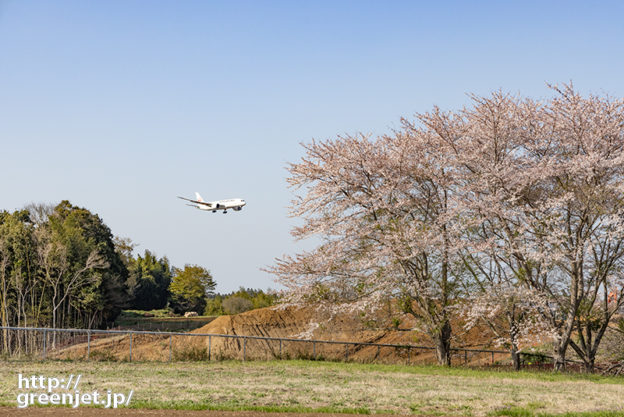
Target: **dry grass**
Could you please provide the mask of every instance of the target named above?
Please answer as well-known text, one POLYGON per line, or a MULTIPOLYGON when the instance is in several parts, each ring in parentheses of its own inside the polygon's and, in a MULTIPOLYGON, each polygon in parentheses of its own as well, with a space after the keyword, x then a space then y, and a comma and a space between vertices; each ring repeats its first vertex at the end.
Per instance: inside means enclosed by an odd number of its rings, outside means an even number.
POLYGON ((245 409, 355 411, 431 415, 467 415, 478 416, 504 413, 508 410, 525 409, 535 413, 555 414, 570 412, 622 411, 624 404, 624 378, 606 378, 587 376, 481 371, 420 366, 372 365, 302 361, 241 362, 234 361, 216 362, 132 363, 108 362, 38 362, 4 361, 0 378, 0 404, 14 405, 17 392, 17 374, 66 377, 69 373, 82 374, 82 391, 97 389, 124 392, 134 389, 134 406, 157 408, 198 408, 245 409))

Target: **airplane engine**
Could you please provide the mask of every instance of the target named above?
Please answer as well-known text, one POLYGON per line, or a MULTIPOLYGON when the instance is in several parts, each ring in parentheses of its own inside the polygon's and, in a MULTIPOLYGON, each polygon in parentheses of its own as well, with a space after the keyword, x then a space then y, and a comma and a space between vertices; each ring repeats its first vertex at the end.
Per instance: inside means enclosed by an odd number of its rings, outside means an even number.
POLYGON ((235 207, 234 210, 237 211, 241 211, 242 209, 242 207, 238 206, 240 207, 235 207))

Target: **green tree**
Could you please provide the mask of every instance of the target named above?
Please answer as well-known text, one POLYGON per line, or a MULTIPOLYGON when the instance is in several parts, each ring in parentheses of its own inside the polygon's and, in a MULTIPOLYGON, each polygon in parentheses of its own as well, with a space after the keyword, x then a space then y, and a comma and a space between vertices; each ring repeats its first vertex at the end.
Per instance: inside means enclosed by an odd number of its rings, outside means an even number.
POLYGON ((218 294, 208 298, 204 315, 211 315, 236 314, 249 310, 271 306, 277 302, 277 295, 270 290, 266 292, 260 289, 245 288, 241 286, 238 290, 227 294, 218 294))
MULTIPOLYGON (((30 301, 36 299, 41 293, 41 286, 38 281, 36 263, 35 248, 33 236, 33 226, 29 219, 27 211, 23 210, 12 213, 4 212, 0 213, 0 323, 4 326, 15 325, 19 326, 38 325, 36 304, 30 301)), ((5 349, 10 343, 8 331, 4 330, 2 336, 5 349)), ((23 341, 21 337, 17 341, 18 348, 23 345, 23 341)))
POLYGON ((145 310, 160 309, 166 306, 169 296, 169 287, 172 277, 172 269, 167 258, 158 258, 149 251, 146 250, 143 256, 139 256, 135 259, 130 259, 128 268, 129 268, 128 288, 132 299, 130 306, 134 309, 145 310))
POLYGON ((274 305, 277 300, 276 295, 272 294, 270 291, 266 292, 260 289, 245 288, 241 286, 237 291, 230 294, 229 296, 238 297, 251 301, 252 306, 248 309, 254 309, 266 307, 274 305))
POLYGON ((132 242, 131 238, 123 238, 118 236, 114 236, 113 241, 115 246, 115 250, 128 270, 130 267, 130 263, 134 260, 133 255, 133 251, 138 245, 132 242))
POLYGON ((204 310, 204 315, 212 316, 216 316, 225 314, 223 307, 223 296, 218 294, 214 296, 207 299, 206 307, 204 310))
POLYGON ((204 312, 206 305, 206 298, 214 293, 216 285, 209 271, 200 266, 194 265, 186 265, 183 270, 175 269, 175 275, 170 285, 169 290, 171 297, 171 305, 175 311, 179 313, 189 311, 204 312))
POLYGON ((37 248, 43 275, 52 293, 50 305, 53 325, 99 327, 112 322, 129 300, 126 288, 128 272, 120 256, 115 250, 112 233, 99 216, 86 209, 74 206, 67 201, 62 201, 48 217, 47 222, 37 228, 37 248))

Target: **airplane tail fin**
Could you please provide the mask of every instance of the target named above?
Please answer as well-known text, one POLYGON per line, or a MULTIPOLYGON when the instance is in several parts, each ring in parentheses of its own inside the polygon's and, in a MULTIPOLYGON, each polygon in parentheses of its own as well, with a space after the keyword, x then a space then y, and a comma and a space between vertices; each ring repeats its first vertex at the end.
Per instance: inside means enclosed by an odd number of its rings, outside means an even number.
POLYGON ((201 202, 205 202, 204 201, 201 196, 198 192, 195 192, 196 200, 201 202))

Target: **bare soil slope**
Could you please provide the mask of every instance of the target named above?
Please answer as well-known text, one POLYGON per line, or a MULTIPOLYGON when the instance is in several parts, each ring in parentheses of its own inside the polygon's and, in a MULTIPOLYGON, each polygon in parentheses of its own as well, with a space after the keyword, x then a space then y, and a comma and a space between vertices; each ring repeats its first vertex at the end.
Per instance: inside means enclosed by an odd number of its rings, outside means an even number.
MULTIPOLYGON (((345 359, 366 362, 372 361, 394 363, 398 362, 429 363, 435 360, 434 351, 425 349, 403 349, 358 345, 349 345, 305 342, 310 339, 330 341, 346 341, 362 343, 405 344, 430 346, 428 338, 421 333, 412 330, 416 324, 407 316, 401 317, 401 324, 396 328, 371 326, 371 317, 366 321, 357 314, 328 317, 312 308, 281 308, 269 307, 231 316, 222 316, 202 327, 189 332, 189 336, 168 336, 133 334, 132 339, 132 360, 180 360, 237 359, 310 358, 337 360, 345 359), (237 335, 300 339, 300 341, 287 341, 261 340, 219 337, 191 336, 191 334, 237 335)), ((126 360, 130 359, 130 336, 120 336, 92 341, 89 355, 93 359, 126 360)), ((476 328, 462 335, 461 323, 452 323, 457 335, 453 345, 457 347, 484 348, 491 338, 486 329, 476 328)), ((85 358, 87 353, 86 343, 64 349, 56 354, 60 358, 85 358)), ((488 354, 471 354, 467 357, 458 352, 456 360, 474 365, 490 363, 493 357, 488 354)), ((372 319, 377 323, 389 322, 382 311, 372 319)), ((505 360, 507 355, 495 355, 495 360, 505 360)))

